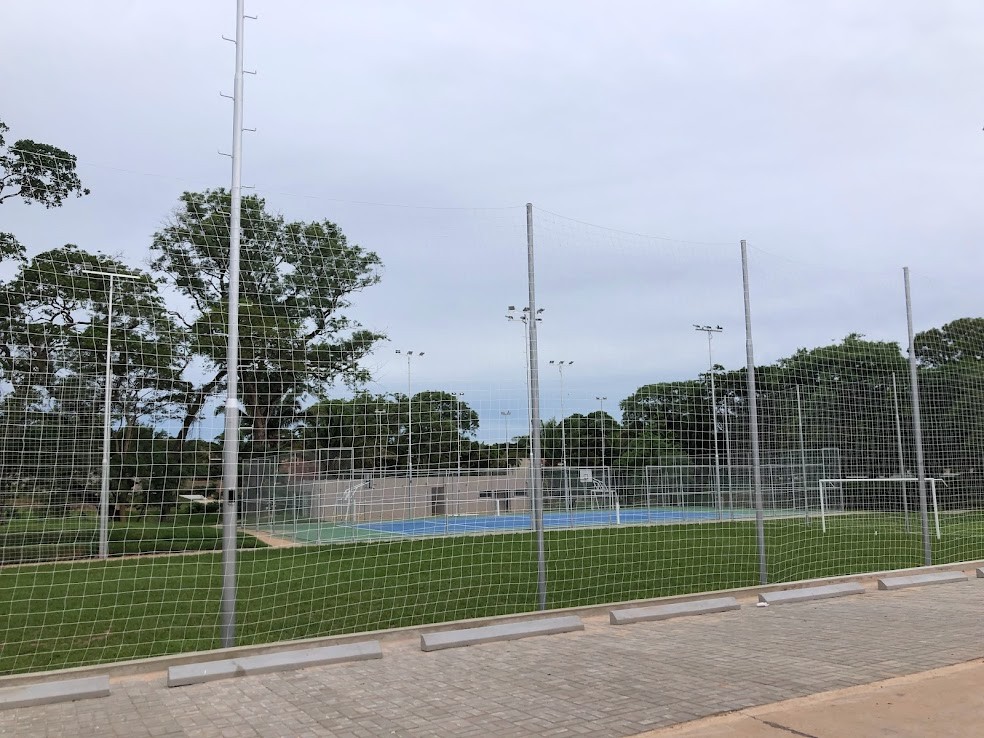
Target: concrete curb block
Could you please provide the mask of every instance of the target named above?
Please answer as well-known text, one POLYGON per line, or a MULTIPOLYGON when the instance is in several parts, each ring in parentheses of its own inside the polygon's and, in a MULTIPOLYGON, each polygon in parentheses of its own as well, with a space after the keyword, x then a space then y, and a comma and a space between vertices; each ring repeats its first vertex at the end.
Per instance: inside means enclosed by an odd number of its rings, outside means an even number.
POLYGON ((911 576, 882 578, 878 580, 878 589, 889 591, 912 587, 967 581, 968 577, 962 572, 942 572, 940 573, 924 574, 911 576))
POLYGON ((984 568, 977 568, 976 570, 976 574, 977 578, 984 578, 984 568))
POLYGON ((109 696, 110 692, 109 678, 105 676, 99 676, 80 679, 45 682, 22 687, 0 690, 0 710, 51 704, 62 702, 104 697, 109 696))
POLYGON ((584 625, 577 615, 473 628, 439 631, 420 635, 420 650, 425 651, 433 651, 485 643, 515 640, 533 636, 548 635, 584 630, 584 625))
POLYGON ((611 610, 609 614, 611 625, 620 625, 651 621, 658 621, 678 617, 715 613, 740 609, 740 605, 734 597, 724 597, 651 607, 611 610))
POLYGON ((791 603, 832 598, 853 595, 864 594, 866 590, 860 583, 845 583, 841 584, 778 591, 759 594, 757 601, 771 605, 791 603))
POLYGON ((168 669, 167 686, 172 687, 203 683, 228 678, 293 670, 314 666, 382 658, 382 651, 379 641, 367 641, 357 643, 311 649, 295 650, 231 659, 174 666, 168 669))

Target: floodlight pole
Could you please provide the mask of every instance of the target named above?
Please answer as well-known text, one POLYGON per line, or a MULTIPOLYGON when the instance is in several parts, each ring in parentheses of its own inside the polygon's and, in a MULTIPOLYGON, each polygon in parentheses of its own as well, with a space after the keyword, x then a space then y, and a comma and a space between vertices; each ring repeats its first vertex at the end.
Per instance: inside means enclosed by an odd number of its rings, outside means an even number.
POLYGON ((569 366, 574 362, 570 361, 557 361, 551 360, 548 364, 556 366, 559 372, 560 384, 560 420, 562 440, 562 457, 561 462, 563 469, 563 474, 565 498, 565 504, 568 514, 569 524, 572 528, 574 521, 573 514, 573 504, 567 465, 567 452, 565 423, 564 382, 564 377, 563 370, 565 365, 569 366))
POLYGON ((596 396, 595 398, 598 402, 599 400, 601 417, 600 416, 601 431, 601 435, 600 439, 601 443, 601 473, 603 478, 603 482, 607 483, 606 479, 605 452, 605 439, 604 416, 604 402, 608 399, 607 396, 596 396))
POLYGON ((457 429, 457 468, 456 499, 460 499, 461 493, 462 457, 462 443, 461 420, 461 399, 463 392, 450 393, 456 398, 456 416, 458 428, 457 429))
POLYGON ((531 449, 531 476, 534 507, 534 524, 537 548, 538 582, 538 605, 541 610, 546 610, 547 590, 547 575, 545 554, 541 442, 540 435, 541 431, 537 339, 537 324, 540 311, 536 309, 535 294, 533 221, 533 207, 531 203, 526 204, 528 271, 528 333, 530 425, 531 433, 530 443, 531 449))
POLYGON ((719 445, 718 440, 716 394, 712 348, 712 338, 714 333, 721 333, 723 330, 721 326, 700 325, 694 324, 694 330, 706 333, 708 345, 709 369, 711 388, 711 416, 713 439, 716 498, 720 520, 723 516, 723 503, 721 490, 719 445))
POLYGON ((740 243, 741 253, 746 341, 746 365, 749 414, 749 426, 751 441, 754 489, 754 499, 756 515, 756 533, 759 558, 759 573, 760 585, 768 582, 762 494, 761 467, 758 428, 756 388, 750 300, 750 292, 747 247, 746 240, 742 239, 740 243))
POLYGON ((504 411, 500 411, 500 415, 503 417, 505 426, 506 450, 506 462, 508 468, 509 462, 510 439, 509 430, 509 419, 511 415, 511 410, 506 410, 504 411))
POLYGON ((220 640, 223 647, 235 646, 236 592, 237 500, 239 448, 239 401, 238 397, 239 339, 240 246, 241 230, 241 165, 243 122, 243 62, 244 0, 237 0, 233 110, 233 125, 231 187, 229 272, 228 277, 228 310, 227 391, 225 403, 225 424, 223 448, 223 520, 222 575, 220 640))
MULTIPOLYGON (((413 510, 413 492, 412 488, 413 478, 413 460, 412 455, 413 445, 413 430, 412 426, 413 420, 412 391, 411 364, 411 360, 415 353, 414 351, 407 351, 395 350, 396 354, 405 354, 407 360, 408 412, 408 421, 407 428, 408 440, 407 463, 407 519, 411 519, 414 517, 413 510)), ((418 358, 423 356, 425 352, 415 352, 418 358)))
POLYGON ((107 337, 105 379, 103 437, 103 447, 101 463, 101 480, 99 514, 99 537, 98 554, 100 558, 105 559, 109 557, 108 537, 110 468, 111 420, 112 383, 112 327, 115 278, 136 280, 140 277, 120 273, 95 270, 83 270, 83 273, 109 278, 109 289, 107 313, 107 337))
POLYGON ((931 540, 929 532, 925 464, 922 440, 918 377, 915 350, 909 268, 904 266, 903 271, 907 321, 910 377, 912 401, 912 416, 916 454, 921 523, 924 547, 924 563, 927 567, 932 565, 932 555, 931 540))

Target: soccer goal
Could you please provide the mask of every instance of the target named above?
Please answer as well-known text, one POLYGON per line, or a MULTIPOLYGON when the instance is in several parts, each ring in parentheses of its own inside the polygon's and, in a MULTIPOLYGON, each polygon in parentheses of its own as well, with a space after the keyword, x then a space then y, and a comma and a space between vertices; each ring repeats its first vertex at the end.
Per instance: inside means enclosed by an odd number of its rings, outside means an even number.
MULTIPOLYGON (((835 509, 845 511, 850 505, 850 501, 860 496, 850 494, 851 485, 866 490, 875 485, 890 485, 890 491, 880 499, 883 503, 890 499, 892 484, 897 487, 896 503, 901 503, 901 510, 905 516, 908 527, 909 497, 907 484, 918 484, 918 478, 906 477, 882 478, 856 478, 827 478, 818 480, 821 519, 823 532, 826 532, 826 519, 830 500, 838 501, 835 509)), ((930 488, 931 501, 937 539, 941 538, 939 514, 935 478, 925 478, 930 488)))

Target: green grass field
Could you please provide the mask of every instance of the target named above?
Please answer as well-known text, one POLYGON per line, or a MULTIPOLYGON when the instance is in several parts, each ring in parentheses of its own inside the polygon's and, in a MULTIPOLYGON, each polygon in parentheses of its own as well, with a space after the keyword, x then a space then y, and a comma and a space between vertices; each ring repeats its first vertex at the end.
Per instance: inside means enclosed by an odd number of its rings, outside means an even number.
MULTIPOLYGON (((0 526, 0 565, 87 558, 98 555, 98 531, 96 518, 89 516, 76 516, 63 518, 14 520, 0 526)), ((109 528, 109 556, 162 553, 196 552, 222 550, 222 531, 218 526, 196 524, 184 518, 169 520, 146 519, 120 523, 112 523, 109 528)), ((240 548, 257 548, 266 545, 251 535, 241 533, 238 538, 240 548)))
MULTIPOLYGON (((299 548, 246 550, 239 553, 237 638, 241 645, 535 610, 536 564, 531 533, 383 542, 362 542, 299 548)), ((35 671, 219 647, 220 554, 210 554, 6 567, 0 571, 0 587, 7 605, 0 613, 0 673, 35 671)), ((759 583, 754 523, 734 522, 547 532, 549 607, 576 606, 753 585, 759 583)), ((868 515, 829 517, 826 535, 817 521, 809 528, 800 520, 774 520, 766 523, 770 582, 917 566, 923 562, 920 535, 902 531, 900 516, 868 515)), ((942 541, 934 541, 934 563, 979 559, 984 555, 984 513, 944 515, 942 541)))

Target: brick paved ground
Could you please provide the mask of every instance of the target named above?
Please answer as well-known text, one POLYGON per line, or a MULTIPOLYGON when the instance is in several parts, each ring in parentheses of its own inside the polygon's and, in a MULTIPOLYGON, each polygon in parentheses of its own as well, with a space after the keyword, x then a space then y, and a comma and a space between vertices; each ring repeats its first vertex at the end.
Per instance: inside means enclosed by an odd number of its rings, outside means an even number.
POLYGON ((567 735, 624 736, 709 715, 916 672, 984 657, 984 580, 894 592, 875 592, 836 600, 757 608, 747 601, 739 612, 617 627, 600 618, 587 619, 585 632, 428 653, 419 652, 415 639, 384 644, 384 659, 218 682, 196 687, 165 689, 163 674, 116 679, 110 698, 0 712, 0 735, 7 736, 305 736, 488 736, 567 735))

